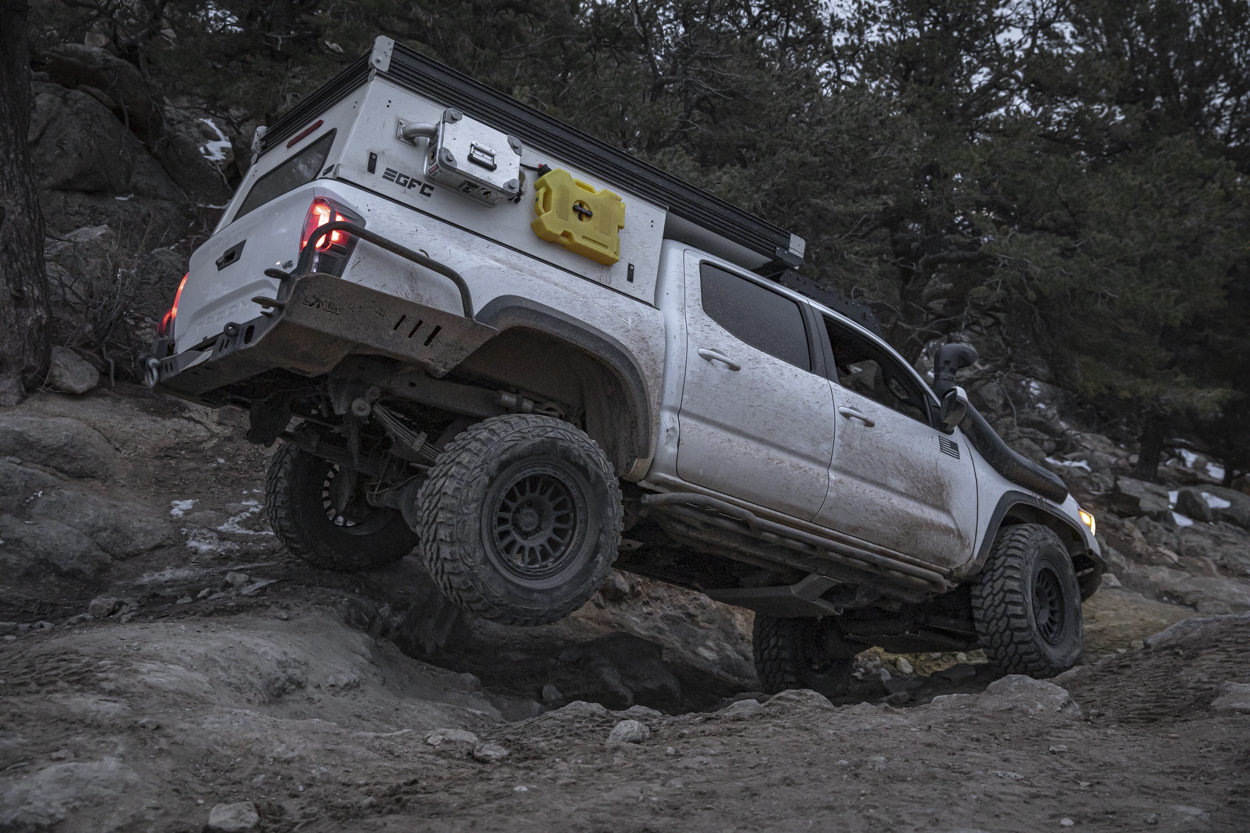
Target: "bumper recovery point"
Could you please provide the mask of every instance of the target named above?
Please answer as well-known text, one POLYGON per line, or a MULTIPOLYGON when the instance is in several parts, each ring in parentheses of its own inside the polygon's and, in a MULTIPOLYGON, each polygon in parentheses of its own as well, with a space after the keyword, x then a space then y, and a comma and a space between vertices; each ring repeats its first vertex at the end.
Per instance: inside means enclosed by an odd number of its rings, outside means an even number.
POLYGON ((443 376, 499 331, 455 313, 408 301, 319 272, 285 281, 277 300, 269 304, 270 311, 221 334, 206 350, 189 350, 164 359, 150 369, 152 386, 177 395, 196 398, 277 367, 309 378, 327 373, 350 354, 388 356, 420 367, 436 378, 443 376))

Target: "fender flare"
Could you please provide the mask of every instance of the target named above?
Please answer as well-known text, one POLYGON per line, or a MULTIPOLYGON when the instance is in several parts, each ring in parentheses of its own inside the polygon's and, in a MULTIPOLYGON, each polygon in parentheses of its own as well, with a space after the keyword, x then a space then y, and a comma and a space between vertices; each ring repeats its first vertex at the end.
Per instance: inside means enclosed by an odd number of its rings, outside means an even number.
MULTIPOLYGON (((648 390, 642 370, 626 346, 610 335, 573 317, 544 305, 519 296, 503 295, 490 300, 476 315, 476 320, 502 331, 515 328, 529 329, 551 335, 593 356, 613 373, 624 395, 630 402, 628 417, 628 455, 636 460, 649 457, 651 452, 652 424, 648 390)), ((633 463, 626 458, 620 471, 629 471, 633 463)))
POLYGON ((1077 546, 1062 540, 1077 572, 1083 600, 1089 598, 1097 588, 1106 565, 1100 554, 1086 546, 1083 530, 1071 519, 1059 512, 1035 495, 1019 491, 1007 491, 1000 498, 986 526, 985 536, 972 562, 963 571, 969 579, 979 573, 988 559, 991 550, 1006 517, 1014 509, 1029 522, 1040 523, 1051 528, 1061 527, 1071 534, 1077 546))

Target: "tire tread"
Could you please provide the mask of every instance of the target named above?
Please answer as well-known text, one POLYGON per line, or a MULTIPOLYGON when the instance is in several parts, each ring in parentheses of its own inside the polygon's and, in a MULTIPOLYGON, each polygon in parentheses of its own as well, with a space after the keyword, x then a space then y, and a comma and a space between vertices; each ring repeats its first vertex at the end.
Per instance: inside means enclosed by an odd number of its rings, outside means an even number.
MULTIPOLYGON (((529 626, 547 624, 566 617, 579 607, 580 603, 523 612, 496 595, 483 591, 482 585, 474 580, 474 568, 457 542, 480 541, 480 531, 468 528, 472 514, 465 512, 460 504, 460 497, 486 459, 488 450, 504 439, 553 439, 584 452, 587 464, 608 473, 610 517, 604 519, 618 542, 624 518, 619 485, 606 456, 594 441, 574 426, 550 417, 530 415, 506 415, 473 424, 447 445, 417 496, 419 524, 417 530, 426 567, 443 592, 460 608, 478 617, 508 625, 529 626)), ((606 580, 613 559, 601 559, 596 578, 596 588, 606 580)))
POLYGON ((1042 649, 1029 618, 1031 600, 1026 597, 1026 573, 1030 568, 1032 550, 1044 543, 1062 546, 1054 532, 1039 524, 1019 524, 1004 528, 998 535, 985 567, 972 587, 972 612, 981 644, 993 666, 1005 674, 1022 674, 1041 678, 1053 676, 1067 669, 1055 664, 1042 649))

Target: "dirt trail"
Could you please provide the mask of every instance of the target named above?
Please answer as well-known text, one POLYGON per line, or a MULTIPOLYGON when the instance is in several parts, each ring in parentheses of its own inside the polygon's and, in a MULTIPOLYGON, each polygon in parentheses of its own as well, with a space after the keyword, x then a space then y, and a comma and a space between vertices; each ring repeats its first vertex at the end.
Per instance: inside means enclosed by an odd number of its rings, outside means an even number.
POLYGON ((0 434, 26 445, 0 460, 0 831, 201 831, 213 806, 251 801, 259 830, 758 831, 838 830, 1041 831, 1071 827, 1113 831, 1250 831, 1250 617, 1194 621, 1195 610, 1108 586, 1086 604, 1086 665, 1049 684, 999 678, 979 656, 861 654, 852 687, 833 704, 811 693, 758 696, 750 656, 750 615, 688 592, 621 575, 568 620, 545 628, 515 629, 467 620, 444 602, 413 557, 373 574, 347 575, 313 571, 285 556, 266 527, 259 491, 267 453, 240 440, 236 414, 214 414, 131 391, 80 398, 41 396, 0 415, 0 434), (650 735, 639 743, 608 743, 614 726, 637 719, 650 735), (65 457, 68 435, 95 456, 65 457), (1181 619, 1164 637, 1146 638, 1181 619))
POLYGON ((0 655, 5 709, 0 782, 0 830, 198 830, 214 804, 250 801, 260 810, 260 829, 277 831, 394 830, 622 831, 759 830, 1050 830, 1071 823, 1087 830, 1231 831, 1247 829, 1250 801, 1250 615, 1206 620, 1139 652, 1083 667, 1049 683, 1008 676, 979 693, 940 696, 927 705, 901 709, 867 703, 838 707, 809 691, 741 701, 719 711, 668 716, 643 707, 615 712, 581 701, 518 723, 502 722, 497 700, 472 677, 435 668, 342 625, 328 612, 309 612, 283 618, 244 615, 199 621, 116 624, 37 637, 0 655), (642 743, 609 744, 610 730, 623 719, 636 719, 650 730, 642 743), (434 730, 461 730, 477 737, 455 734, 432 746, 434 730), (489 763, 491 742, 509 754, 489 763))

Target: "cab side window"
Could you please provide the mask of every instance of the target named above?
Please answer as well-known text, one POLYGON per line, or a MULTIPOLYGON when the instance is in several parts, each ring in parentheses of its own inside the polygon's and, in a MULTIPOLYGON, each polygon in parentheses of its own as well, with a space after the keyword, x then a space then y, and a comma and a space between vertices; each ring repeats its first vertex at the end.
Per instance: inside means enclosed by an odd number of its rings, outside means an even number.
POLYGON ((751 281, 707 263, 700 265, 701 300, 704 312, 719 325, 742 341, 783 361, 810 372, 812 367, 808 340, 801 310, 796 302, 751 281))
POLYGON ((824 321, 830 339, 836 367, 838 384, 920 422, 931 425, 928 400, 922 388, 900 362, 877 345, 850 328, 833 319, 825 317, 824 321))

